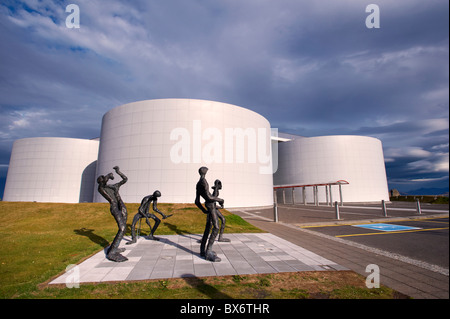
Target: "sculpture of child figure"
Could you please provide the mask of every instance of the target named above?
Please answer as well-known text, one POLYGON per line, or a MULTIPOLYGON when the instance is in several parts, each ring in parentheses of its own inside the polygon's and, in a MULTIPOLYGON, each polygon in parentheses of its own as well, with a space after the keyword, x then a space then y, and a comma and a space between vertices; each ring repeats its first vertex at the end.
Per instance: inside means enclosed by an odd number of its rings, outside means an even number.
MULTIPOLYGON (((221 220, 221 227, 219 233, 218 241, 221 242, 229 242, 231 241, 227 238, 224 238, 223 235, 224 230, 226 221, 225 217, 222 214, 216 204, 216 210, 218 218, 221 220)), ((214 186, 212 186, 213 191, 214 190, 212 195, 216 197, 219 196, 219 190, 223 189, 222 188, 222 184, 221 181, 217 179, 214 183, 214 186)))

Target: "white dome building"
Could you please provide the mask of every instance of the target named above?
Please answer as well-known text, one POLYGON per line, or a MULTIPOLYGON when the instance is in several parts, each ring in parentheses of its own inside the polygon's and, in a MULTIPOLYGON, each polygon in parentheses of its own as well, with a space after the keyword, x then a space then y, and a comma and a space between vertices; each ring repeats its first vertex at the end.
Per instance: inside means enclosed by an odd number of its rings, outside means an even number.
MULTIPOLYGON (((113 172, 113 167, 117 165, 128 178, 128 182, 121 187, 120 192, 123 202, 140 202, 142 198, 158 190, 162 193, 159 202, 180 203, 193 203, 196 195, 196 184, 200 177, 198 171, 201 166, 209 167, 206 179, 212 187, 215 179, 221 179, 223 187, 219 196, 225 200, 225 207, 267 206, 272 204, 271 134, 270 123, 262 116, 245 108, 218 102, 188 99, 163 99, 136 102, 116 107, 103 116, 97 172, 97 176, 113 172)), ((94 201, 100 202, 105 200, 95 191, 94 201)))
MULTIPOLYGON (((341 186, 343 202, 371 202, 389 199, 382 147, 378 139, 360 136, 328 136, 307 138, 286 134, 271 138, 270 123, 261 115, 245 108, 220 102, 190 99, 161 99, 141 101, 122 105, 108 111, 103 117, 100 139, 88 140, 65 138, 27 138, 14 141, 3 199, 7 201, 63 202, 68 203, 106 201, 97 191, 97 176, 113 172, 117 179, 109 183, 119 182, 120 178, 112 168, 117 165, 129 179, 119 190, 124 203, 140 203, 142 198, 158 190, 162 193, 159 202, 176 203, 193 203, 195 199, 196 184, 199 179, 198 169, 203 165, 209 168, 206 178, 211 187, 216 179, 221 179, 223 187, 219 196, 224 199, 226 208, 245 207, 260 207, 273 205, 273 188, 306 185, 328 185, 344 179, 349 184, 341 186), (277 173, 273 174, 272 165, 277 173)), ((318 200, 324 202, 327 196, 325 187, 318 187, 318 200)), ((338 186, 331 186, 333 200, 340 200, 338 186)), ((309 186, 306 200, 310 202, 313 188, 309 186)), ((295 196, 300 199, 303 195, 301 189, 297 187, 295 196)))
POLYGON ((94 186, 96 164, 99 144, 99 140, 90 140, 67 138, 40 137, 36 138, 26 138, 15 141, 13 145, 4 193, 4 201, 11 201, 61 202, 66 203, 92 202, 94 186))
MULTIPOLYGON (((278 169, 274 175, 274 186, 284 186, 318 185, 318 202, 326 202, 327 191, 325 186, 339 182, 343 182, 341 188, 343 202, 378 202, 382 200, 389 200, 388 187, 381 141, 375 138, 360 136, 323 136, 321 137, 298 137, 290 141, 278 144, 278 151, 279 156, 278 169)), ((340 202, 339 185, 331 185, 331 198, 340 202)), ((306 202, 314 202, 312 186, 306 186, 306 202)), ((301 202, 303 196, 301 187, 296 187, 294 197, 301 202)))

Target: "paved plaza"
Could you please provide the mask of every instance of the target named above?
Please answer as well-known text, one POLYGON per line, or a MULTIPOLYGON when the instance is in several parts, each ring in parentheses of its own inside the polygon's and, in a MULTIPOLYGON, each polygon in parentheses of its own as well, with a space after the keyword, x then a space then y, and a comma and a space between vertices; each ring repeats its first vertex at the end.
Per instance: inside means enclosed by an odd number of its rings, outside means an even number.
MULTIPOLYGON (((77 274, 80 283, 118 281, 127 281, 189 277, 259 274, 270 273, 308 271, 331 271, 348 269, 288 241, 269 233, 225 234, 231 242, 216 242, 213 249, 221 259, 221 262, 210 262, 199 256, 201 234, 174 235, 158 236, 160 241, 149 240, 141 236, 136 243, 131 245, 124 245, 131 238, 125 237, 120 246, 127 250, 121 254, 127 257, 128 261, 118 263, 107 260, 103 250, 84 261, 78 265, 77 274)), ((63 284, 73 279, 73 272, 69 271, 49 283, 52 284, 63 284)))

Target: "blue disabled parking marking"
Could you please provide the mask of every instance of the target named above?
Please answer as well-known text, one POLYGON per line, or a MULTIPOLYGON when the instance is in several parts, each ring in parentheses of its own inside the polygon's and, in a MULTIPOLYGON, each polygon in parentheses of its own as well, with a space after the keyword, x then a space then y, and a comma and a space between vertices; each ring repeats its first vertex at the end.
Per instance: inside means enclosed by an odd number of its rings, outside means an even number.
POLYGON ((384 231, 393 231, 412 230, 420 229, 422 228, 399 225, 389 224, 380 223, 376 224, 367 224, 357 225, 353 225, 351 226, 357 227, 375 230, 384 231))

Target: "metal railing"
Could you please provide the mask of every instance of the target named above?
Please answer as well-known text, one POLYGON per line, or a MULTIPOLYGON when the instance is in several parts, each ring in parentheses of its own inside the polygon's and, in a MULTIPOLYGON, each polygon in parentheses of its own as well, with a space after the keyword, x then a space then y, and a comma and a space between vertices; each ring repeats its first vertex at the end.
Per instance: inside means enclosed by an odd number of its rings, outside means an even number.
MULTIPOLYGON (((286 189, 291 189, 292 193, 292 204, 296 204, 295 199, 294 192, 295 188, 302 187, 302 198, 303 196, 302 204, 307 206, 306 197, 306 193, 305 191, 306 187, 313 187, 314 205, 319 206, 318 193, 318 186, 326 186, 326 200, 327 206, 334 206, 335 218, 336 220, 340 220, 340 211, 339 206, 343 206, 343 200, 341 184, 342 185, 350 184, 344 180, 338 180, 340 181, 329 183, 318 184, 298 185, 292 185, 274 186, 274 222, 278 222, 278 209, 277 190, 282 188, 283 192, 283 204, 286 204, 286 200, 285 193, 286 189), (340 205, 337 200, 333 203, 332 197, 331 186, 338 185, 339 189, 340 205)), ((381 206, 382 216, 386 218, 388 217, 388 212, 385 200, 381 200, 381 206)), ((419 199, 416 199, 415 207, 417 215, 422 215, 421 205, 419 199)))
POLYGON ((278 185, 273 187, 274 191, 274 203, 277 199, 277 190, 281 189, 283 193, 282 196, 283 200, 283 204, 286 204, 286 190, 291 189, 291 197, 292 199, 291 204, 296 204, 295 193, 296 188, 302 188, 302 200, 299 204, 308 205, 306 193, 307 188, 312 188, 313 194, 313 204, 318 207, 320 203, 318 194, 319 190, 319 187, 325 187, 326 206, 333 206, 332 186, 338 185, 339 189, 339 194, 340 204, 342 207, 343 203, 342 186, 350 183, 344 180, 340 180, 335 182, 321 183, 314 184, 292 185, 278 185))
MULTIPOLYGON (((302 188, 302 204, 307 205, 306 189, 311 186, 313 191, 314 205, 319 207, 319 198, 318 193, 319 187, 325 187, 326 201, 327 206, 333 206, 332 190, 332 186, 337 185, 339 186, 339 190, 340 206, 344 205, 343 204, 343 198, 341 185, 345 185, 350 183, 344 180, 338 180, 340 181, 333 182, 313 184, 295 185, 279 185, 273 187, 274 201, 274 221, 278 223, 278 213, 277 202, 278 204, 277 195, 277 190, 282 188, 283 194, 283 204, 286 204, 286 189, 291 189, 292 199, 292 204, 296 204, 295 199, 295 188, 302 188)), ((337 210, 336 213, 337 219, 339 219, 339 211, 337 207, 338 203, 336 200, 335 205, 337 210)))

